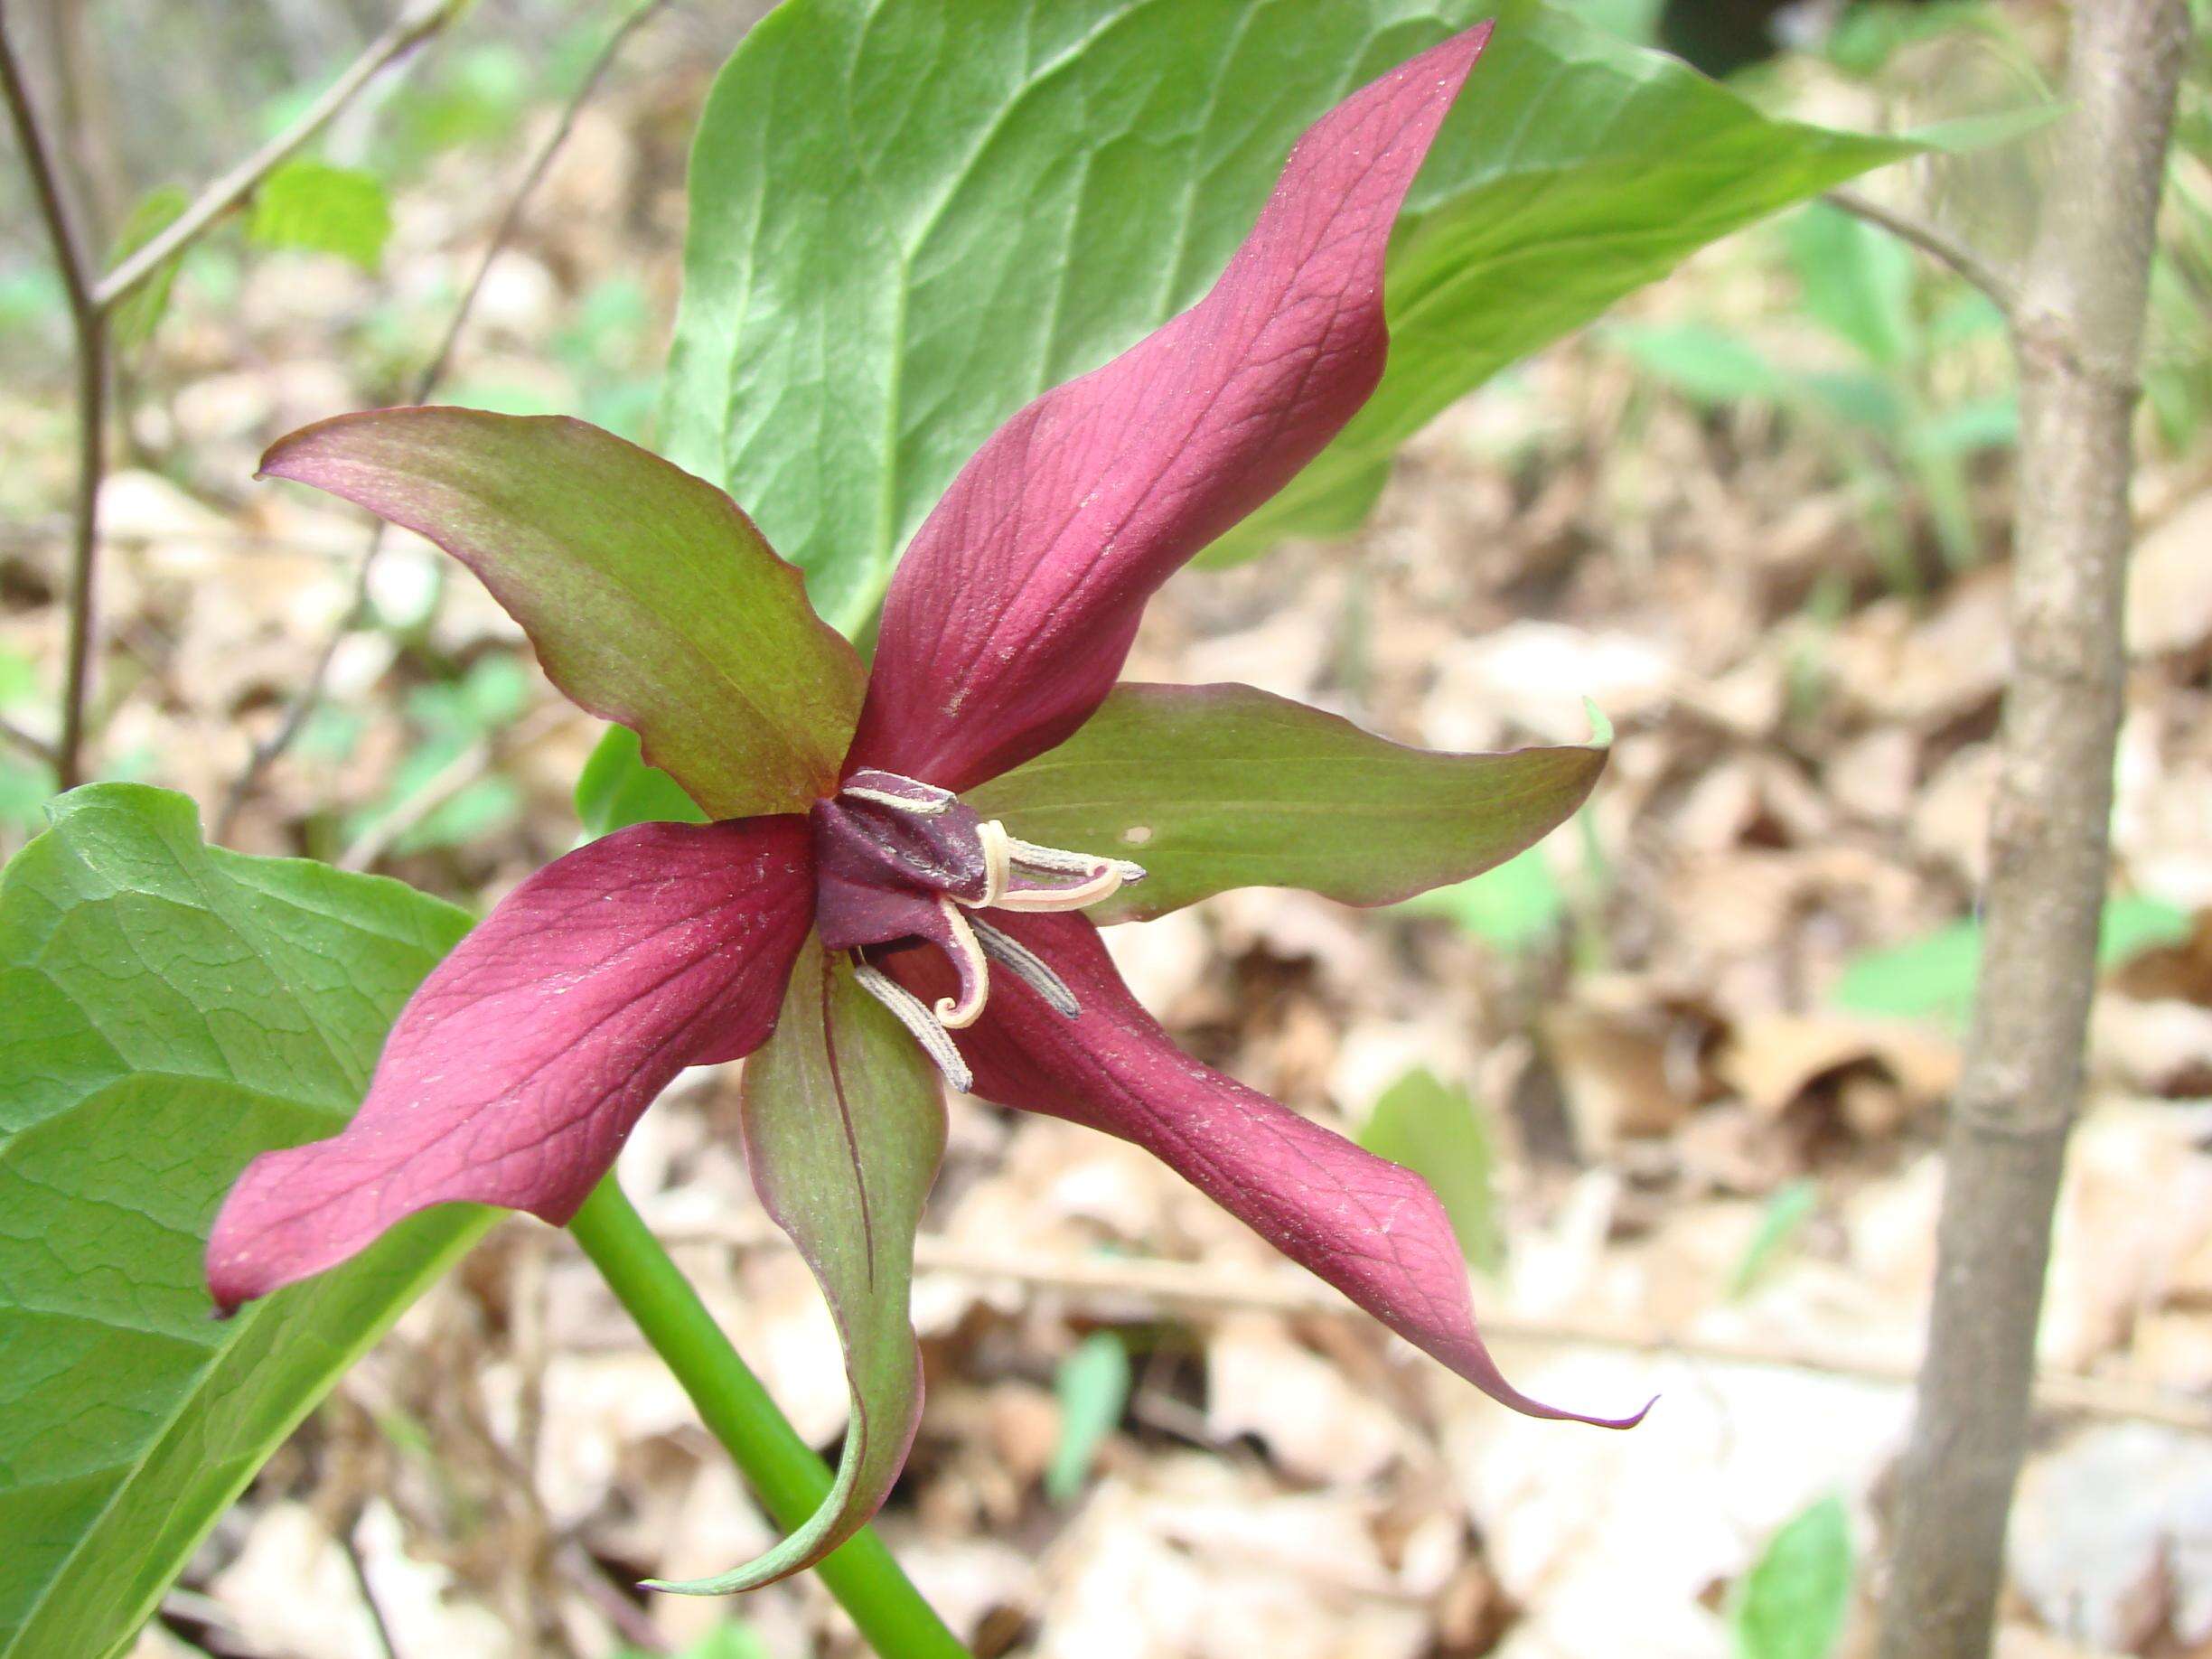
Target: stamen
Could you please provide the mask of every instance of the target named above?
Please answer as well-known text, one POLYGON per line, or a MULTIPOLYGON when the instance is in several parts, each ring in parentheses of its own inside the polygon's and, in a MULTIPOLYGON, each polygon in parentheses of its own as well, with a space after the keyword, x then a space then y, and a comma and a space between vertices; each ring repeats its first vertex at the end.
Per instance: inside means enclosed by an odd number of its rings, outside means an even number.
POLYGON ((977 833, 986 867, 986 890, 977 907, 988 907, 997 904, 1009 885, 1011 875, 1012 848, 1016 844, 999 820, 984 820, 979 824, 977 833))
POLYGON ((999 897, 997 907, 1009 912, 1033 914, 1064 912, 1083 909, 1112 895, 1124 884, 1125 877, 1118 860, 1092 859, 1093 873, 1089 879, 1068 886, 1010 890, 999 897))
POLYGON ((964 1093, 972 1092, 973 1075, 946 1030, 921 1000, 879 970, 856 960, 854 972, 859 985, 884 1004, 917 1041, 955 1090, 964 1093))
POLYGON ((967 918, 951 896, 939 895, 938 905, 952 934, 948 954, 952 956, 961 986, 961 998, 940 998, 934 1005, 935 1018, 947 1029, 961 1029, 972 1025, 982 1012, 989 996, 989 967, 985 952, 967 918))
POLYGON ((934 817, 943 814, 954 802, 954 797, 944 793, 941 799, 914 800, 887 792, 848 783, 839 791, 840 794, 922 817, 934 817))
POLYGON ((1146 878, 1144 867, 1129 861, 1111 859, 1093 855, 1045 847, 1008 837, 1008 847, 1014 863, 1036 871, 1091 876, 1101 865, 1110 865, 1119 868, 1123 883, 1133 883, 1146 878))
POLYGON ((979 918, 970 923, 985 953, 1016 976, 1057 1012, 1071 1019, 1081 1017, 1081 1006, 1070 989, 1052 967, 1017 939, 979 918))

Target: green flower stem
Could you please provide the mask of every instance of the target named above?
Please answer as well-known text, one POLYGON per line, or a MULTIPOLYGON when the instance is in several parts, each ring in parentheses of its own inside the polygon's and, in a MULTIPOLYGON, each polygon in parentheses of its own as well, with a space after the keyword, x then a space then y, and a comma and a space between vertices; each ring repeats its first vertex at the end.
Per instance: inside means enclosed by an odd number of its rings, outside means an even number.
MULTIPOLYGON (((610 1174, 575 1215, 568 1229, 698 1408, 703 1421, 727 1449, 772 1515, 787 1531, 808 1520, 832 1486, 832 1473, 792 1429, 610 1174)), ((914 1588, 871 1527, 844 1543, 814 1569, 876 1652, 885 1659, 970 1659, 968 1653, 914 1588)))

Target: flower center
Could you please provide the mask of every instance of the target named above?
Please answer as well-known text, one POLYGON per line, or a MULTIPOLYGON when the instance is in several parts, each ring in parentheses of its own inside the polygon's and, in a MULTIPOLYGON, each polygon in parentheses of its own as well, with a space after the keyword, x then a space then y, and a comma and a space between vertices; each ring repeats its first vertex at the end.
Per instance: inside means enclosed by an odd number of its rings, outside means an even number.
POLYGON ((1127 861, 1033 845, 1010 835, 1000 822, 983 819, 948 791, 895 773, 865 769, 851 775, 836 797, 817 801, 811 813, 818 871, 817 927, 826 948, 854 951, 861 982, 905 1023, 959 1087, 967 1088, 967 1072, 947 1034, 979 1018, 989 995, 989 962, 998 961, 1071 1018, 1080 1011, 1065 984, 1030 951, 977 913, 1073 911, 1098 903, 1146 872, 1127 861), (923 940, 942 949, 959 975, 960 995, 928 1007, 858 954, 869 947, 923 940))

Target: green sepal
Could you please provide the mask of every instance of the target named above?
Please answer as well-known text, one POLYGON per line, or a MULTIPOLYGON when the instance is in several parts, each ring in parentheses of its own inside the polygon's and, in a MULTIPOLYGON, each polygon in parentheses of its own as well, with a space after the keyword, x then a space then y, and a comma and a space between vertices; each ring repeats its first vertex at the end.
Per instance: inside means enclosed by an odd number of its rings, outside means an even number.
POLYGON ((811 1566, 867 1524, 897 1478, 919 1420, 923 1374, 909 1311, 914 1236, 945 1143, 945 1115, 938 1074, 894 1017, 859 986, 848 963, 810 940, 794 968, 776 1031, 743 1068, 743 1124, 748 1166, 763 1203, 810 1263, 832 1315, 845 1352, 851 1410, 834 1487, 811 1519, 762 1557, 713 1579, 651 1585, 677 1594, 719 1595, 754 1589, 811 1566))
POLYGON ((470 567, 529 634, 548 675, 575 703, 637 731, 647 760, 670 774, 716 820, 801 810, 833 787, 862 698, 864 670, 851 647, 812 613, 801 578, 722 491, 626 441, 576 419, 417 407, 338 417, 288 435, 264 457, 263 472, 322 488, 432 539, 470 567))
POLYGON ((1138 862, 1148 875, 1090 912, 1097 921, 1148 920, 1223 890, 1250 886, 1300 887, 1359 906, 1388 904, 1487 870, 1534 843, 1579 808, 1604 767, 1611 732, 1596 712, 1591 743, 1465 755, 1418 750, 1378 737, 1337 717, 1243 686, 1179 687, 1134 684, 1119 686, 1087 724, 1061 746, 969 792, 968 803, 1024 840, 1138 862))

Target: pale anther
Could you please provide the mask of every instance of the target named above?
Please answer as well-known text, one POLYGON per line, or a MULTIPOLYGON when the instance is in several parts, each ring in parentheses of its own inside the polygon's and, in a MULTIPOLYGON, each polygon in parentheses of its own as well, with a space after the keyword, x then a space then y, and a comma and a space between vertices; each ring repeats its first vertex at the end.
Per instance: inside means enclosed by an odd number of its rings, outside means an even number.
POLYGON ((971 925, 986 954, 1025 983, 1055 1011, 1071 1019, 1081 1017, 1081 1005, 1064 981, 1045 961, 1015 938, 979 918, 971 925))
POLYGON ((1036 914, 1080 910, 1113 895, 1126 880, 1120 862, 1095 858, 1090 862, 1093 873, 1086 880, 1066 886, 1008 891, 998 899, 997 907, 1009 912, 1036 914))
POLYGON ((889 792, 862 786, 848 784, 840 792, 841 795, 865 801, 920 817, 934 817, 943 814, 954 802, 955 797, 940 791, 937 798, 916 800, 889 792))
POLYGON ((971 1072, 952 1042, 949 1033, 920 999, 880 970, 864 962, 855 962, 856 981, 885 1006, 920 1044, 953 1089, 962 1093, 972 1092, 973 1080, 971 1072))
POLYGON ((1146 878, 1145 867, 1132 861, 1105 858, 1099 856, 1045 847, 1009 837, 1009 849, 1014 864, 1044 873, 1073 874, 1089 876, 1102 864, 1118 867, 1123 883, 1133 883, 1146 878))

